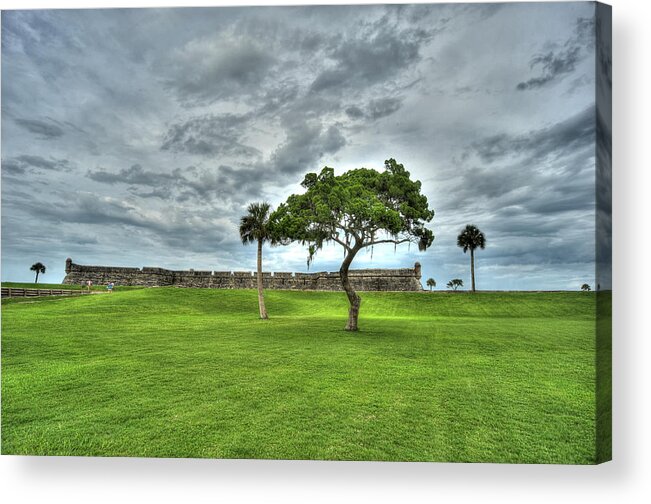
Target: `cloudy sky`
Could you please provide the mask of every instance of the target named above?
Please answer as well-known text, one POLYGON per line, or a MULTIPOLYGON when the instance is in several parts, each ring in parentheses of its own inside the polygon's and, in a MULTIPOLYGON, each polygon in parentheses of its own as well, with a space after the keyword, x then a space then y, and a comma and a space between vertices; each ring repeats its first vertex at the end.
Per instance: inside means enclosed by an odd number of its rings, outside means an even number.
MULTIPOLYGON (((249 202, 267 200, 275 206, 299 190, 304 174, 330 165, 338 173, 361 166, 382 169, 384 160, 393 156, 419 180, 436 215, 430 226, 436 237, 432 248, 420 254, 415 247, 386 245, 357 257, 352 267, 408 267, 418 260, 423 264, 423 279, 434 277, 440 289, 455 276, 469 283, 469 258, 456 245, 456 235, 469 222, 486 232, 487 248, 477 254, 477 284, 480 289, 575 289, 584 282, 594 283, 595 72, 594 3, 546 3, 171 9, 7 11, 2 13, 2 281, 32 281, 29 265, 40 260, 49 268, 42 281, 61 282, 67 256, 79 263, 188 269, 238 270, 255 268, 255 247, 243 247, 238 237, 238 221, 249 202)), ((305 271, 307 251, 298 245, 265 249, 266 270, 305 271)), ((334 245, 320 252, 311 270, 338 270, 342 250, 334 245)))

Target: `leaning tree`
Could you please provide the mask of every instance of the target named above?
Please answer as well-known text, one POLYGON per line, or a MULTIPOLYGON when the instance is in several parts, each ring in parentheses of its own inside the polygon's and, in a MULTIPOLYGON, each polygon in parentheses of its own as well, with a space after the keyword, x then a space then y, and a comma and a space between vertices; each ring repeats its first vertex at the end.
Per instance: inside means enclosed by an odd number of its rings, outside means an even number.
POLYGON ((269 228, 270 204, 266 202, 260 203, 251 203, 248 207, 246 216, 241 217, 240 224, 240 236, 243 244, 257 242, 257 283, 260 319, 268 319, 264 298, 262 272, 262 247, 265 242, 270 241, 269 228))
POLYGON ((46 270, 46 266, 41 263, 42 262, 38 262, 33 264, 30 268, 31 271, 35 271, 36 273, 35 279, 35 283, 38 283, 38 280, 39 274, 45 274, 46 270))
POLYGON ((421 181, 412 181, 407 170, 393 159, 388 159, 383 172, 365 168, 354 169, 337 176, 332 168, 326 167, 319 173, 307 173, 301 185, 307 190, 302 194, 291 195, 271 216, 272 236, 282 243, 298 242, 308 247, 308 268, 316 254, 326 243, 335 242, 343 248, 344 258, 339 271, 342 287, 346 294, 350 304, 348 321, 344 330, 357 331, 361 299, 352 286, 348 275, 350 266, 358 252, 363 249, 381 244, 417 243, 420 251, 424 251, 433 243, 433 232, 425 227, 425 223, 432 220, 435 212, 429 209, 426 196, 421 193, 421 181))
POLYGON ((426 282, 426 284, 430 289, 431 292, 432 288, 436 286, 436 281, 432 278, 428 278, 426 282))
POLYGON ((486 239, 484 233, 479 230, 476 226, 468 224, 465 228, 458 236, 457 241, 457 245, 462 248, 464 253, 470 250, 471 274, 471 288, 472 292, 475 292, 475 280, 474 257, 474 252, 476 248, 485 249, 486 239))

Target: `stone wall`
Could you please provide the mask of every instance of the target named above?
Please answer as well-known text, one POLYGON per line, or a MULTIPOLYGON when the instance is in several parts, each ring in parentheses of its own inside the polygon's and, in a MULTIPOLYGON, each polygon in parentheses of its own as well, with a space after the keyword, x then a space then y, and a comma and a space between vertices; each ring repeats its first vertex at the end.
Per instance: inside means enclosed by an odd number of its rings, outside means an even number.
MULTIPOLYGON (((89 280, 98 285, 114 282, 116 286, 166 286, 231 289, 257 288, 255 272, 206 271, 183 270, 177 271, 154 267, 132 268, 81 265, 73 263, 71 259, 66 260, 66 276, 62 283, 83 285, 89 280)), ((416 263, 413 268, 397 269, 372 269, 350 270, 349 275, 354 289, 362 291, 422 291, 420 263, 416 263)), ((265 289, 304 290, 317 290, 342 291, 339 272, 298 273, 286 272, 263 272, 263 281, 265 289)))

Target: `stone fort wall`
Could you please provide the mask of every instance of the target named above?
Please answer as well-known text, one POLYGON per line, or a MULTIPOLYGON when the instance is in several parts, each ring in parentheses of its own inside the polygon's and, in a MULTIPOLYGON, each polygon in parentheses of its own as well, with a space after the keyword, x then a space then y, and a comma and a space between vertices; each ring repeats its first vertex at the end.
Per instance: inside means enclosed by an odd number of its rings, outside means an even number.
MULTIPOLYGON (((116 286, 169 286, 203 288, 236 289, 257 289, 256 272, 207 271, 183 270, 177 271, 154 267, 133 268, 81 265, 73 263, 71 259, 66 259, 66 275, 62 284, 84 285, 89 279, 96 285, 114 282, 116 286)), ((420 280, 421 276, 421 266, 417 261, 413 268, 395 269, 366 269, 349 271, 349 277, 354 289, 362 291, 418 291, 423 290, 420 280)), ((339 272, 296 273, 290 272, 263 272, 263 284, 265 289, 342 291, 339 272)))

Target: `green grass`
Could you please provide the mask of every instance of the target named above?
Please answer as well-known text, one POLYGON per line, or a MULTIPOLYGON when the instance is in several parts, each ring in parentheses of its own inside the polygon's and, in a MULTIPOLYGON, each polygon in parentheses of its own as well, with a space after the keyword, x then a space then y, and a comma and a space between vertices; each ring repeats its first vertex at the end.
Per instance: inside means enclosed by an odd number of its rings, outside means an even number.
POLYGON ((595 293, 485 293, 452 295, 440 293, 363 293, 359 334, 343 332, 348 307, 343 293, 266 291, 270 321, 257 320, 257 296, 255 291, 159 288, 117 292, 113 294, 3 305, 2 316, 2 454, 308 459, 550 463, 594 463, 596 458, 595 379, 595 293))

